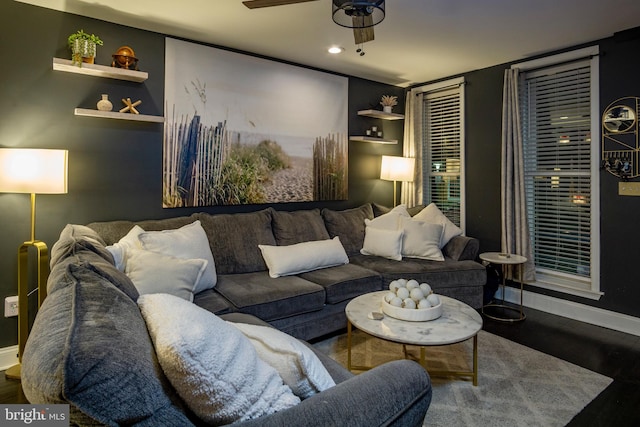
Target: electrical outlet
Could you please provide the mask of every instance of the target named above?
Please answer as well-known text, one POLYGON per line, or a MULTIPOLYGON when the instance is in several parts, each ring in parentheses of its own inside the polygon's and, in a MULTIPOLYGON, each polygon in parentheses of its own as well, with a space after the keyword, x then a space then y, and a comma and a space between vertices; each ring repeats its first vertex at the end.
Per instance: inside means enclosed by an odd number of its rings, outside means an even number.
POLYGON ((6 317, 11 317, 18 316, 18 307, 19 309, 18 300, 18 296, 11 296, 5 298, 5 302, 4 315, 6 317))

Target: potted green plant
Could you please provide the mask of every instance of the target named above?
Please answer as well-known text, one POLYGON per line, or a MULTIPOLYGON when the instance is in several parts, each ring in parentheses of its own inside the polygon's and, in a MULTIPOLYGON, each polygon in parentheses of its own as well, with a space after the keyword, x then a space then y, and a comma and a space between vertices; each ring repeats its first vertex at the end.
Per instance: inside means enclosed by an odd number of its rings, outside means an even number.
POLYGON ((93 34, 88 34, 81 29, 72 34, 68 38, 68 44, 72 52, 72 62, 80 67, 83 62, 90 63, 94 63, 94 59, 96 54, 96 46, 98 45, 102 46, 103 42, 99 37, 93 34))

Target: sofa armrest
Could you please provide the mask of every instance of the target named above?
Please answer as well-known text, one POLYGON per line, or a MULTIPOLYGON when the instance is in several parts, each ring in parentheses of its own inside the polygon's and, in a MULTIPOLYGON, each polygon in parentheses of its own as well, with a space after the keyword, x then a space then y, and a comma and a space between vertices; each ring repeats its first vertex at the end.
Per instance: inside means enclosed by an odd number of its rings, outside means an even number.
POLYGON ((292 408, 253 420, 236 425, 244 427, 288 427, 293 425, 302 427, 340 425, 347 423, 350 427, 389 426, 403 427, 422 426, 424 418, 432 398, 432 390, 429 376, 422 366, 410 360, 399 360, 384 364, 352 378, 307 399, 292 408))
POLYGON ((479 252, 479 240, 475 238, 466 236, 454 236, 442 249, 444 255, 456 261, 467 260, 476 260, 479 252))

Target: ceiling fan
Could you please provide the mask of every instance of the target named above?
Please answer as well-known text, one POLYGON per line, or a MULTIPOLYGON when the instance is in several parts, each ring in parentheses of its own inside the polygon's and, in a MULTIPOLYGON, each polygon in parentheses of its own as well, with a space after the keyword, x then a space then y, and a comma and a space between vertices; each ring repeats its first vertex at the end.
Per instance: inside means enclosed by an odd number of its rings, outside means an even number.
MULTIPOLYGON (((374 40, 374 31, 372 27, 383 21, 385 15, 385 0, 370 0, 366 1, 362 0, 351 1, 343 0, 332 0, 332 14, 334 22, 341 26, 353 29, 355 43, 360 44, 374 40)), ((247 0, 242 3, 250 9, 277 6, 308 2, 318 0, 247 0)))

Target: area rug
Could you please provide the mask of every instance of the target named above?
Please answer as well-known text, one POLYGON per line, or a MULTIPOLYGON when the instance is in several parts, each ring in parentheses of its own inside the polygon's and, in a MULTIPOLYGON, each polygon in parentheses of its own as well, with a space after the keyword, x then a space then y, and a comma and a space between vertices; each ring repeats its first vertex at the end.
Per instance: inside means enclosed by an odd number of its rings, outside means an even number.
MULTIPOLYGON (((479 369, 478 386, 474 387, 470 381, 450 378, 432 378, 434 396, 423 425, 432 427, 475 426, 509 427, 520 426, 564 426, 611 383, 612 379, 599 374, 484 331, 480 331, 478 337, 478 361, 479 369)), ((372 366, 403 357, 402 345, 387 342, 367 335, 356 330, 353 337, 352 364, 372 366)), ((427 370, 471 370, 472 358, 472 339, 459 344, 427 348, 426 362, 427 370)), ((314 344, 315 347, 345 366, 347 360, 346 333, 314 344)), ((410 356, 418 358, 419 348, 408 346, 410 356)))

